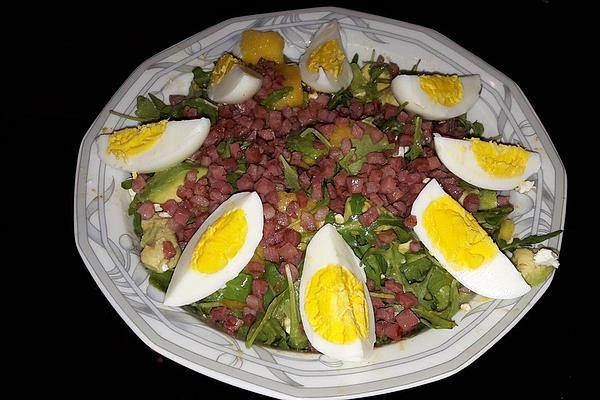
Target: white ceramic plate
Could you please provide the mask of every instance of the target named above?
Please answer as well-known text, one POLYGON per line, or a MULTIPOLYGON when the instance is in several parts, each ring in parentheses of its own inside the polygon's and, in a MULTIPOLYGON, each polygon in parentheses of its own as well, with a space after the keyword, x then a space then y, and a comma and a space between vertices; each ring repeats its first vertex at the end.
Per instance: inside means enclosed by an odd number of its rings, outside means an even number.
MULTIPOLYGON (((126 175, 103 165, 96 154, 94 140, 103 128, 111 130, 121 128, 127 122, 108 113, 112 109, 129 114, 134 112, 136 96, 151 92, 163 97, 173 81, 196 66, 208 65, 225 51, 230 50, 244 29, 277 30, 286 38, 286 54, 295 60, 301 54, 310 36, 325 21, 338 18, 343 29, 348 54, 359 53, 361 60, 369 59, 373 48, 407 70, 421 58, 420 69, 463 74, 481 74, 483 85, 481 97, 468 116, 483 122, 488 134, 502 133, 504 141, 520 143, 542 154, 542 168, 534 178, 535 189, 517 200, 521 210, 516 218, 517 234, 544 233, 564 227, 566 201, 566 174, 560 158, 538 118, 519 88, 500 72, 438 33, 429 29, 381 17, 337 8, 319 8, 235 18, 210 28, 154 56, 139 66, 115 94, 99 115, 84 137, 80 149, 75 191, 75 236, 81 256, 96 282, 115 309, 137 335, 154 350, 196 371, 239 387, 271 396, 287 398, 339 398, 360 397, 400 390, 444 378, 466 367, 509 331, 537 301, 551 283, 551 279, 517 300, 485 302, 475 299, 469 313, 461 312, 455 318, 459 326, 451 330, 430 330, 409 339, 376 350, 372 362, 367 365, 347 365, 324 356, 284 352, 257 346, 247 350, 239 341, 207 326, 180 309, 165 307, 161 304, 162 295, 148 286, 148 274, 139 261, 137 243, 126 211, 130 198, 119 185, 126 175)), ((559 249, 561 236, 549 240, 548 245, 559 249)))

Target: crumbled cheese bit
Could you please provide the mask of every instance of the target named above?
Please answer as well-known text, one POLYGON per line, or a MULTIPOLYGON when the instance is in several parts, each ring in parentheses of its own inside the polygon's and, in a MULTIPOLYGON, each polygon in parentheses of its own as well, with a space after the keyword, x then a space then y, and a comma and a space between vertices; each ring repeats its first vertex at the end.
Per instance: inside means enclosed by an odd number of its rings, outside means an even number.
POLYGON ((341 224, 344 222, 344 218, 343 215, 339 214, 335 214, 334 219, 336 223, 341 224))
POLYGON ((159 268, 164 272, 165 272, 169 269, 167 265, 168 264, 164 264, 159 268))
POLYGON ((426 183, 430 182, 431 178, 427 177, 423 179, 422 182, 424 184, 428 184, 426 183))
POLYGON ((161 204, 153 203, 153 205, 155 212, 158 212, 163 211, 162 207, 159 205, 161 204))
POLYGON ((535 188, 534 183, 533 181, 522 181, 517 187, 518 192, 523 194, 528 192, 534 188, 535 188))
POLYGON ((309 92, 308 97, 310 99, 314 99, 318 98, 319 94, 316 90, 311 90, 313 91, 309 92))
POLYGON ((404 157, 405 154, 409 151, 410 147, 406 146, 399 146, 398 149, 398 151, 392 156, 397 157, 404 157))
POLYGON ((464 303, 460 305, 461 310, 466 311, 464 312, 469 312, 471 309, 471 307, 469 303, 464 303))
POLYGON ((291 322, 290 318, 286 317, 285 316, 283 323, 284 321, 284 329, 286 332, 286 333, 290 334, 291 328, 291 322))
POLYGON ((160 213, 159 211, 157 215, 162 218, 171 218, 171 217, 167 212, 161 211, 160 213))
POLYGON ((538 250, 534 257, 534 261, 537 265, 550 266, 555 267, 553 268, 558 268, 560 264, 558 259, 558 255, 550 249, 546 248, 541 248, 543 249, 538 250))

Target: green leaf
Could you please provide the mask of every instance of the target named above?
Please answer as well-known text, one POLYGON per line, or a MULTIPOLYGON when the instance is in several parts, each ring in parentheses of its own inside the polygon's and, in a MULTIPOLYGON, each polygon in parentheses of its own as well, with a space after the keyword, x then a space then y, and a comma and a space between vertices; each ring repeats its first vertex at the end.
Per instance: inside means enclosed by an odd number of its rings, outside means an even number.
POLYGON ((289 266, 286 264, 285 268, 288 286, 290 314, 290 331, 288 341, 289 346, 295 349, 305 349, 308 345, 308 340, 302 329, 299 314, 299 308, 296 298, 296 289, 292 280, 291 272, 289 266))
POLYGON ((402 133, 404 132, 404 123, 399 121, 395 118, 391 118, 391 119, 382 122, 378 124, 376 124, 379 129, 383 132, 390 132, 397 136, 402 133))
POLYGON ((132 188, 133 179, 134 178, 130 177, 121 182, 121 188, 128 190, 132 188))
POLYGON ((420 59, 412 66, 410 71, 412 72, 416 72, 418 71, 418 67, 421 61, 421 59, 420 59))
POLYGON ((454 321, 450 319, 448 319, 441 315, 441 313, 431 310, 429 310, 422 306, 418 305, 412 309, 414 313, 421 317, 421 321, 425 323, 429 326, 436 329, 453 329, 456 325, 454 321))
POLYGON ((365 133, 361 139, 353 138, 351 140, 353 149, 337 162, 338 164, 347 171, 349 175, 353 176, 359 173, 364 163, 368 154, 372 152, 382 152, 386 150, 394 150, 395 145, 389 143, 386 137, 382 138, 379 142, 373 143, 370 135, 365 133))
POLYGON ((495 237, 497 232, 500 228, 500 222, 504 219, 513 211, 513 207, 509 206, 499 207, 485 210, 480 210, 473 213, 473 215, 481 226, 492 236, 495 237))
POLYGON ((143 230, 141 224, 141 215, 137 212, 136 211, 133 215, 133 224, 134 232, 139 239, 141 240, 143 234, 143 230))
POLYGON ((153 101, 143 96, 138 96, 136 102, 136 110, 135 112, 136 116, 147 122, 159 119, 160 115, 160 111, 156 107, 153 101))
POLYGON ((210 80, 210 76, 212 71, 204 71, 201 67, 196 67, 192 70, 194 77, 189 89, 188 98, 204 96, 208 84, 210 80))
POLYGON ((279 157, 281 163, 282 163, 284 175, 286 182, 287 186, 294 191, 299 191, 301 188, 299 181, 298 173, 295 168, 290 165, 285 159, 282 154, 279 157))
POLYGON ((252 289, 252 285, 253 279, 252 275, 248 274, 242 272, 235 278, 227 282, 223 291, 223 295, 225 299, 237 301, 241 303, 245 303, 247 296, 251 293, 252 289))
POLYGON ((427 258, 425 254, 414 254, 410 253, 406 255, 407 262, 400 267, 400 270, 404 275, 409 282, 422 282, 426 277, 433 265, 429 259, 427 258))
POLYGON ((174 109, 170 115, 164 115, 164 117, 176 117, 180 118, 183 117, 183 109, 187 106, 191 108, 196 108, 198 115, 208 117, 213 125, 217 122, 218 114, 217 107, 208 101, 201 98, 192 98, 190 99, 186 99, 181 102, 177 104, 177 109, 174 109))
POLYGON ((288 150, 293 151, 297 151, 310 158, 311 159, 316 161, 323 156, 327 155, 329 153, 329 149, 326 147, 322 149, 318 149, 313 146, 315 139, 314 135, 301 135, 303 133, 295 132, 288 135, 286 142, 286 146, 288 150))
MULTIPOLYGON (((272 326, 269 322, 273 314, 283 301, 288 298, 288 290, 286 287, 285 291, 273 299, 273 300, 267 308, 266 312, 256 320, 248 332, 247 338, 245 344, 247 348, 250 348, 260 333, 264 330, 269 333, 276 328, 272 326)), ((266 344, 270 344, 268 343, 265 341, 266 344)))
POLYGON ((223 140, 218 144, 216 149, 218 154, 223 159, 231 158, 230 147, 231 142, 232 144, 233 138, 228 138, 224 140, 223 140))
POLYGON ((545 234, 539 235, 531 235, 522 239, 514 238, 510 244, 507 244, 505 240, 499 239, 498 242, 499 246, 502 251, 513 251, 517 248, 539 243, 556 236, 562 233, 562 229, 545 234))
POLYGON ((328 110, 334 110, 338 105, 342 105, 348 107, 353 96, 350 90, 346 89, 343 89, 333 94, 327 105, 328 110))
POLYGON ((483 135, 484 131, 484 125, 477 121, 472 122, 467 119, 467 115, 466 113, 457 117, 458 122, 465 128, 467 134, 473 136, 477 136, 479 137, 483 135))
POLYGON ((151 285, 163 292, 166 292, 172 277, 174 270, 168 270, 162 273, 154 272, 150 272, 149 282, 151 285))
POLYGON ((366 201, 366 198, 361 194, 354 193, 349 199, 349 203, 350 207, 351 215, 356 216, 357 216, 363 213, 363 209, 366 201))
POLYGON ((286 86, 281 89, 271 92, 266 98, 262 100, 260 104, 266 108, 273 109, 275 105, 278 101, 282 99, 290 93, 294 88, 290 86, 286 86))
POLYGON ((277 264, 269 261, 265 261, 265 277, 269 284, 269 285, 277 295, 281 293, 285 288, 286 279, 278 271, 277 264))
POLYGON ((381 285, 381 276, 387 268, 387 263, 382 254, 374 253, 364 256, 362 260, 361 260, 365 267, 364 269, 366 276, 374 282, 375 289, 379 289, 381 285))
POLYGON ((434 308, 438 311, 442 311, 446 309, 450 303, 450 287, 453 281, 452 276, 446 271, 440 267, 434 266, 429 280, 427 286, 427 288, 433 298, 434 303, 434 308))
POLYGON ((422 144, 423 138, 423 134, 421 126, 422 126, 422 120, 420 116, 415 117, 415 130, 413 138, 413 143, 410 147, 409 151, 404 156, 409 160, 413 160, 419 157, 423 154, 423 148, 422 144))

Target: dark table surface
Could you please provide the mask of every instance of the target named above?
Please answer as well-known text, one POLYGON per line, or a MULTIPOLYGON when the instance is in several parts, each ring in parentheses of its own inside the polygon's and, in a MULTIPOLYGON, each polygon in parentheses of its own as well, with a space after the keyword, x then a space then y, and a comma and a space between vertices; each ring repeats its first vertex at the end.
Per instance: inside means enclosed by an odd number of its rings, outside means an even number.
MULTIPOLYGON (((238 5, 214 4, 208 9, 200 3, 163 4, 159 8, 139 3, 130 6, 110 5, 47 25, 48 45, 41 56, 50 66, 43 72, 53 78, 44 80, 56 95, 51 105, 39 111, 37 116, 47 124, 63 129, 60 145, 65 155, 64 192, 71 198, 78 147, 82 137, 104 105, 134 69, 148 57, 204 29, 228 18, 289 8, 335 5, 381 15, 433 28, 505 73, 522 88, 552 138, 568 171, 572 172, 576 156, 569 148, 569 131, 571 122, 558 112, 561 100, 567 95, 557 76, 557 67, 571 61, 563 46, 565 10, 552 1, 492 2, 454 2, 421 4, 375 1, 354 5, 343 2, 308 2, 273 5, 262 3, 238 5)), ((77 393, 79 385, 99 395, 135 395, 139 398, 166 395, 170 398, 202 398, 208 391, 237 396, 255 396, 250 393, 196 373, 150 350, 127 326, 110 305, 92 279, 72 242, 68 260, 67 293, 63 293, 60 339, 55 345, 62 366, 54 387, 68 393, 77 393)), ((574 353, 575 334, 560 320, 566 311, 565 297, 571 288, 574 235, 567 226, 561 257, 563 264, 546 294, 509 333, 470 366, 453 376, 434 383, 381 397, 476 394, 483 395, 568 399, 576 383, 574 353)), ((67 210, 67 232, 72 232, 71 210, 67 210)), ((68 199, 65 208, 73 203, 68 199)))

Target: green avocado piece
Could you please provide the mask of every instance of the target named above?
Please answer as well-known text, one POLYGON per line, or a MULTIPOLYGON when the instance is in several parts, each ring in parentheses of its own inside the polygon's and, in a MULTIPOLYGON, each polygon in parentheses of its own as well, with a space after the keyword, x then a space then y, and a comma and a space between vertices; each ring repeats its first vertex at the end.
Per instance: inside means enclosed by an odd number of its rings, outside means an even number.
POLYGON ((155 203, 161 204, 170 199, 181 200, 176 194, 178 187, 184 183, 185 176, 189 171, 196 170, 198 174, 198 178, 205 176, 209 172, 207 168, 191 162, 184 162, 168 169, 155 173, 147 182, 142 191, 138 193, 141 201, 149 200, 155 203))
POLYGON ((141 240, 142 250, 140 256, 142 263, 150 270, 161 273, 174 268, 181 254, 181 250, 174 232, 166 227, 168 219, 155 216, 150 219, 141 221, 143 232, 144 232, 141 240), (168 260, 164 258, 163 247, 163 243, 170 240, 176 252, 175 256, 168 260))
POLYGON ((537 265, 534 260, 534 253, 531 249, 525 248, 518 248, 513 253, 512 260, 518 270, 529 285, 534 286, 541 284, 548 278, 554 268, 551 266, 537 265))

